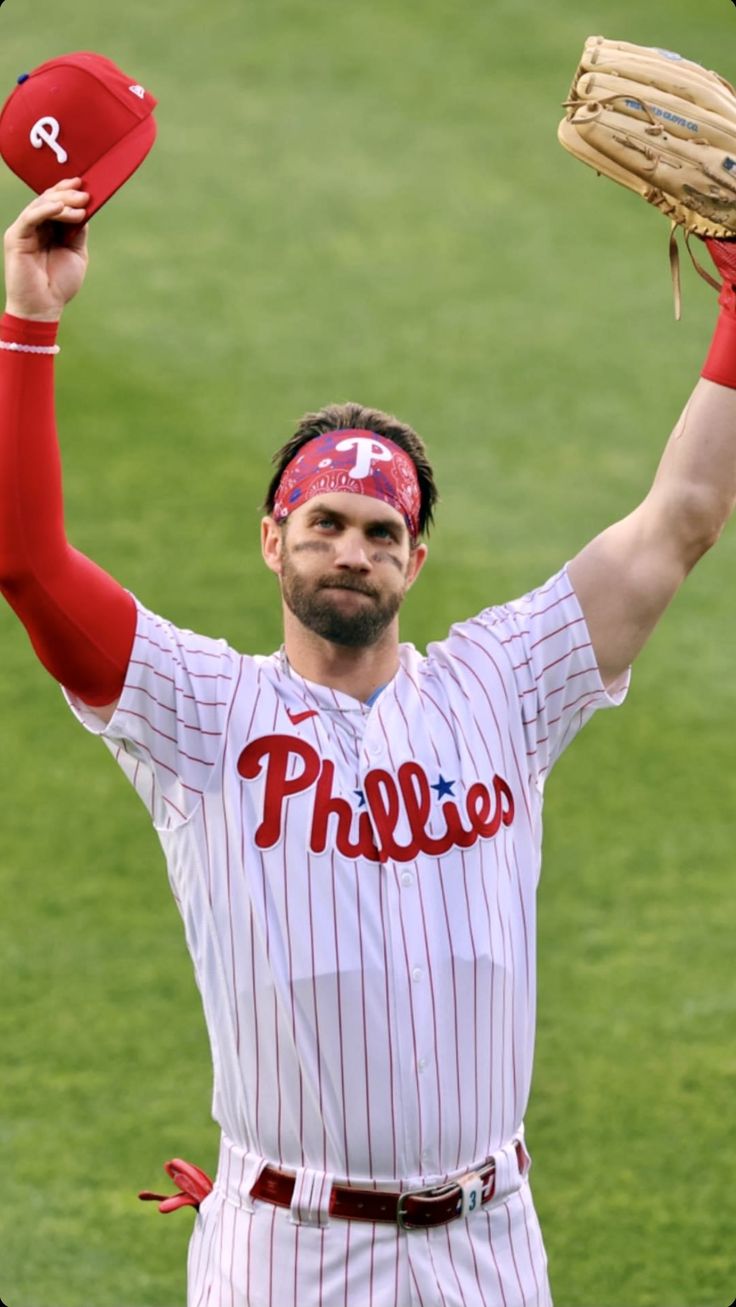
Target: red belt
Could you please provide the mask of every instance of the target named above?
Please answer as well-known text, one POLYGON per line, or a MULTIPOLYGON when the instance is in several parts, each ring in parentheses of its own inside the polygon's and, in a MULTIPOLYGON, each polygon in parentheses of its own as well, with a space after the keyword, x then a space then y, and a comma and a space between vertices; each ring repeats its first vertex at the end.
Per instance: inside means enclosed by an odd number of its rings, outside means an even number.
MULTIPOLYGON (((446 1223, 456 1218, 469 1215, 492 1199, 495 1192, 495 1163, 491 1159, 477 1170, 435 1187, 405 1191, 400 1194, 333 1184, 329 1205, 329 1215, 337 1218, 396 1224, 405 1229, 426 1228, 446 1223)), ((160 1210, 167 1212, 186 1205, 197 1207, 212 1189, 212 1181, 199 1169, 180 1159, 165 1164, 165 1170, 180 1187, 181 1192, 169 1197, 143 1191, 139 1196, 142 1200, 160 1200, 160 1210)), ((295 1174, 266 1164, 250 1191, 250 1197, 283 1207, 290 1207, 296 1181, 295 1174)), ((514 1146, 520 1171, 524 1171, 526 1156, 522 1141, 514 1140, 514 1146)))

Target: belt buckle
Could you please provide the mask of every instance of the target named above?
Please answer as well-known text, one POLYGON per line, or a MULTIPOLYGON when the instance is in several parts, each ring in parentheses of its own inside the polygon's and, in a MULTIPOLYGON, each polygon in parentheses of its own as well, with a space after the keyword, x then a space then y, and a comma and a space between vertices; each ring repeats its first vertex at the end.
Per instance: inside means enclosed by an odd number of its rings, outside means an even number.
POLYGON ((398 1197, 396 1221, 399 1228, 407 1230, 428 1228, 424 1225, 413 1223, 406 1218, 405 1204, 407 1199, 414 1197, 423 1198, 438 1198, 448 1194, 459 1188, 459 1181, 453 1181, 441 1186, 404 1191, 398 1197))

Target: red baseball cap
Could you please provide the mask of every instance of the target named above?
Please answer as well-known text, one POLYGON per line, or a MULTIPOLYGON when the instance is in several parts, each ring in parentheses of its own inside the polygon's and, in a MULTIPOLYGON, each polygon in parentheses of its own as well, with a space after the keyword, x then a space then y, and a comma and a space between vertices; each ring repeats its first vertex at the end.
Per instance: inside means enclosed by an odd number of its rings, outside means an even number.
POLYGON ((86 218, 90 218, 124 184, 142 162, 156 139, 156 125, 152 114, 158 100, 108 59, 93 52, 76 52, 47 61, 29 73, 22 74, 0 113, 0 153, 12 171, 39 194, 64 178, 81 177, 90 196, 86 218))

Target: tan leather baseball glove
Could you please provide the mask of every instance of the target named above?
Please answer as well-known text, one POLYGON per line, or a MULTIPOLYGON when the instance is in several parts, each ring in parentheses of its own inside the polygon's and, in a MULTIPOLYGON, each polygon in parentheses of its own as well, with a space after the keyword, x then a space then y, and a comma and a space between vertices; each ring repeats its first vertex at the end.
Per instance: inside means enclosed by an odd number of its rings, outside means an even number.
MULTIPOLYGON (((676 313, 679 318, 679 274, 674 236, 677 226, 684 228, 686 242, 692 233, 701 237, 736 238, 736 91, 723 77, 672 52, 593 36, 586 40, 557 134, 563 147, 600 173, 633 190, 662 211, 671 221, 670 253, 675 284, 676 313)), ((691 252, 694 264, 706 279, 719 290, 721 285, 700 267, 691 252)))

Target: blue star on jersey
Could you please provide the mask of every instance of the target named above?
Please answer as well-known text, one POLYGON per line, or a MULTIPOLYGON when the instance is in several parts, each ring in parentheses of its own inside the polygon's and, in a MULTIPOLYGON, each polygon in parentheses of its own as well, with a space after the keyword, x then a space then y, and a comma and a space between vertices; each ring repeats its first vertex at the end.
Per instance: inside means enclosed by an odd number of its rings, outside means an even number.
POLYGON ((432 785, 431 788, 436 790, 438 800, 448 795, 454 797, 453 792, 453 787, 456 782, 444 779, 441 773, 440 773, 438 782, 432 785))

